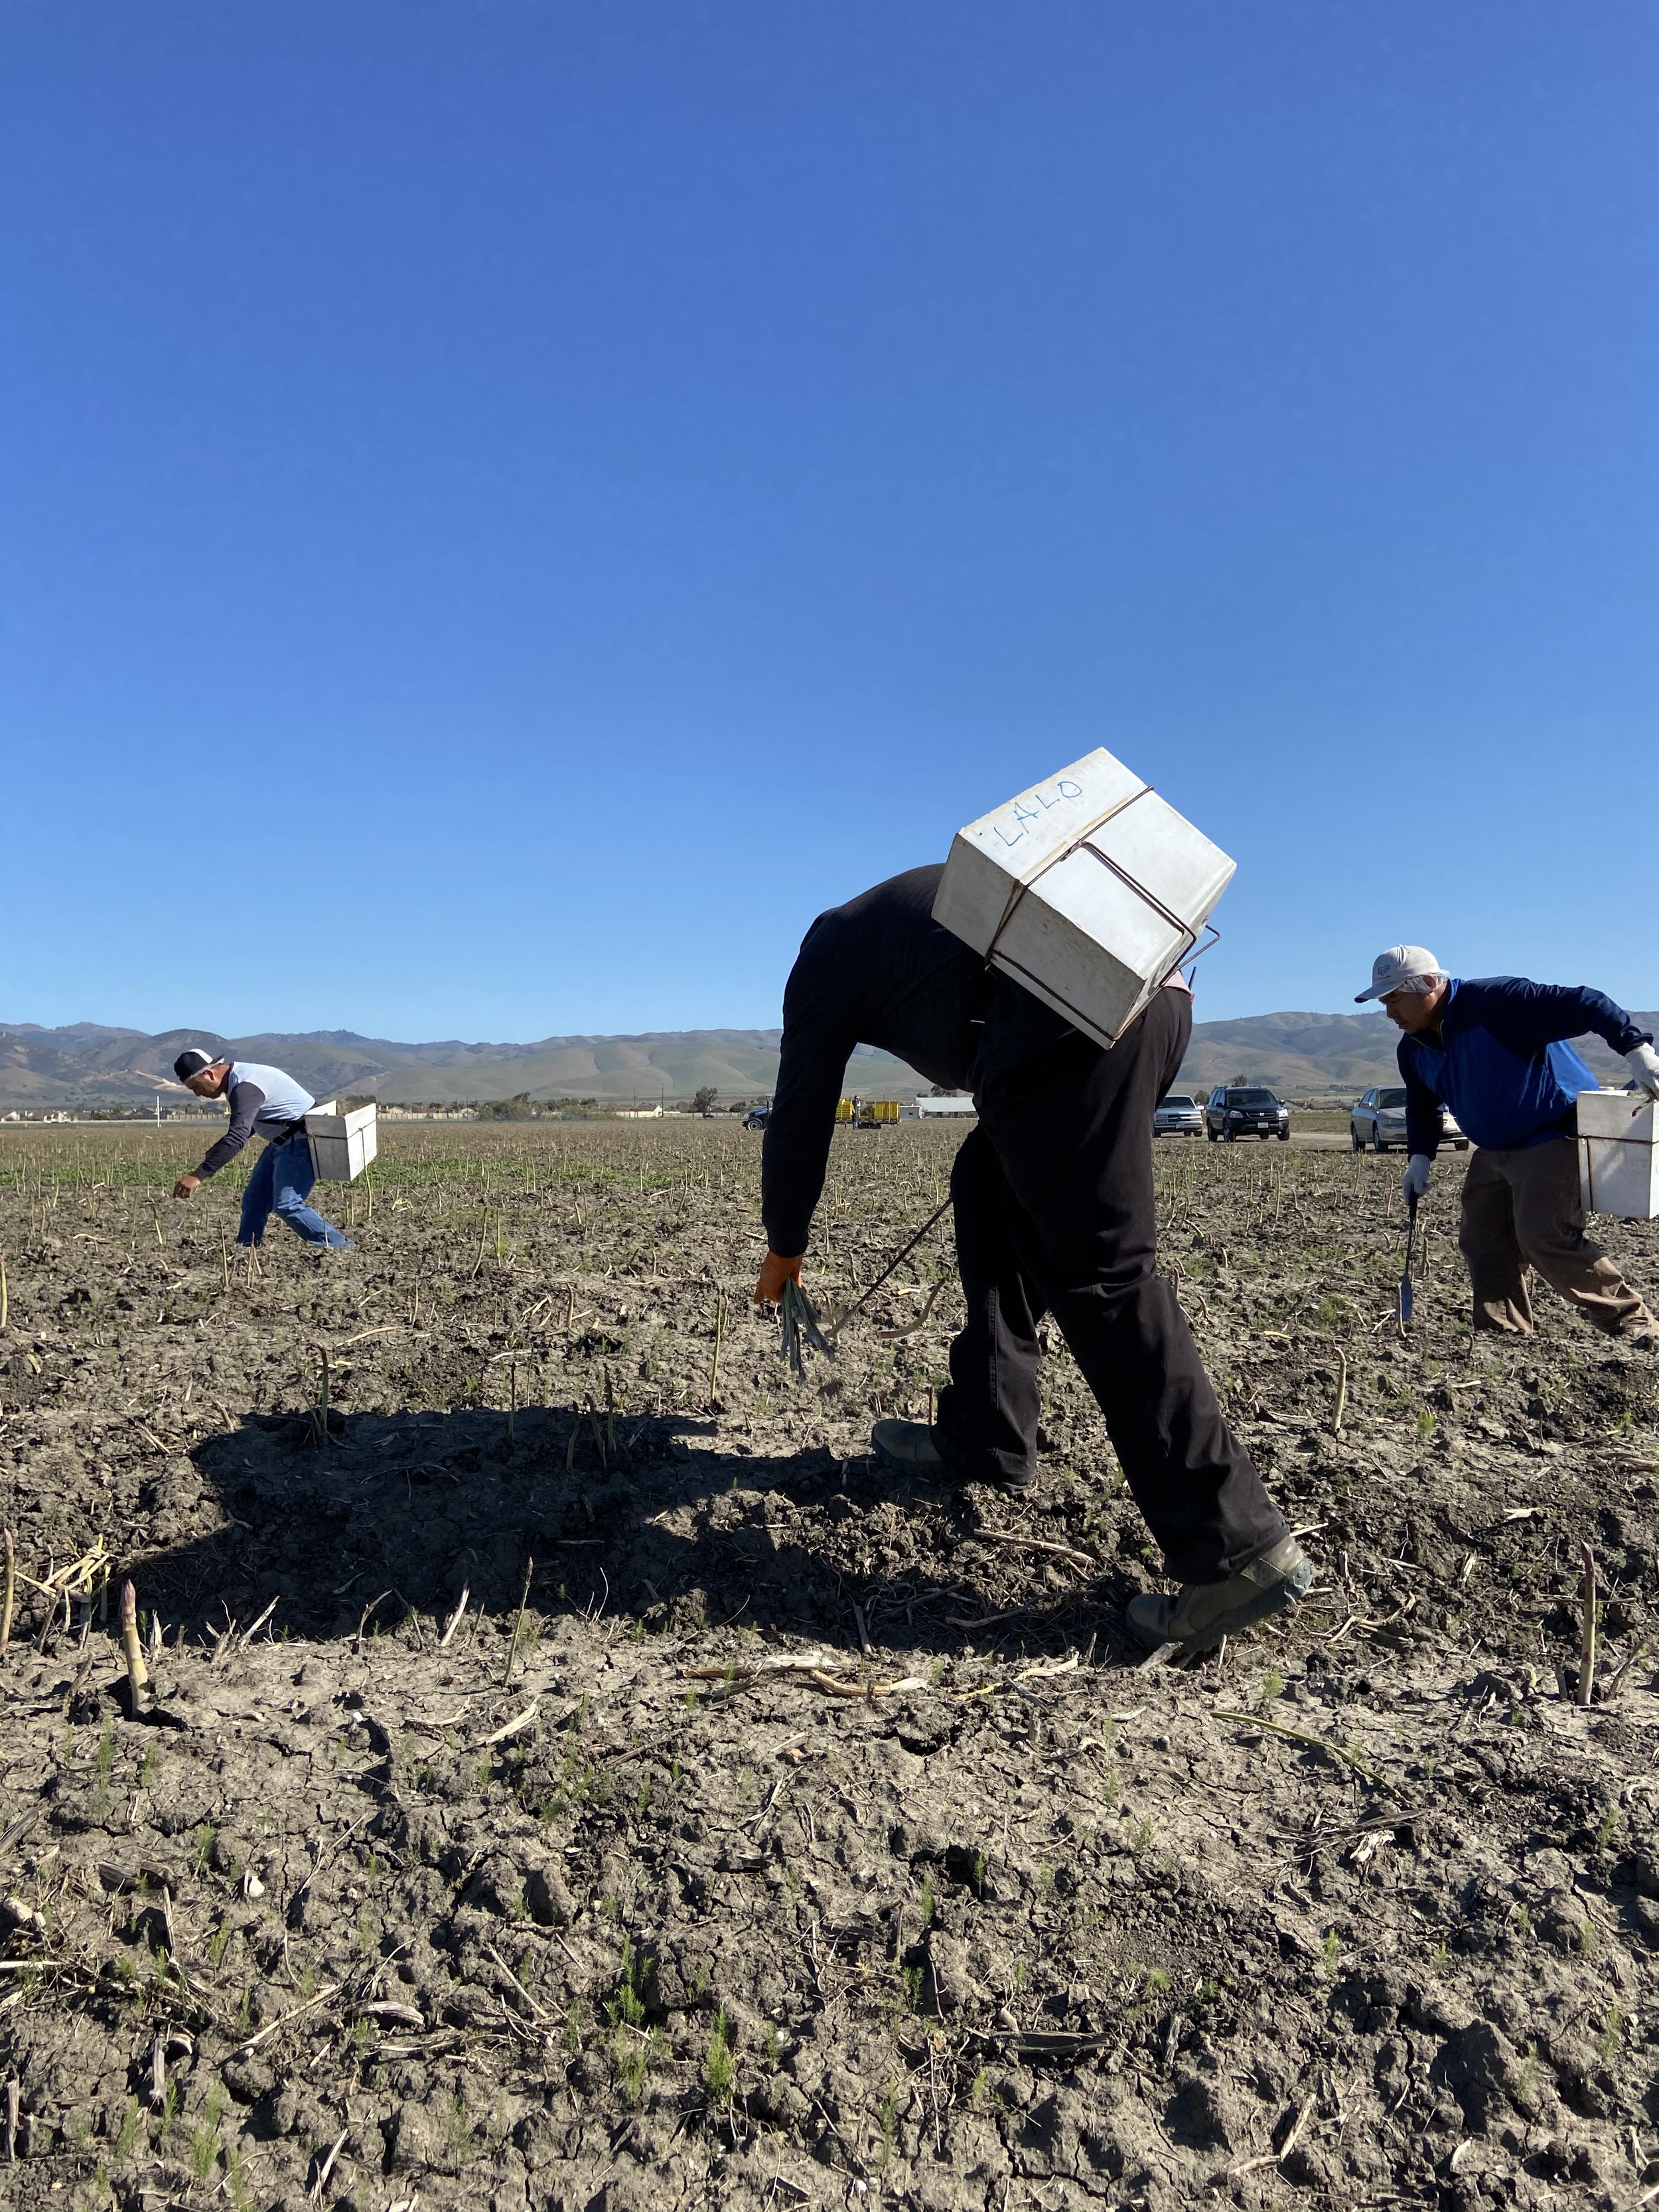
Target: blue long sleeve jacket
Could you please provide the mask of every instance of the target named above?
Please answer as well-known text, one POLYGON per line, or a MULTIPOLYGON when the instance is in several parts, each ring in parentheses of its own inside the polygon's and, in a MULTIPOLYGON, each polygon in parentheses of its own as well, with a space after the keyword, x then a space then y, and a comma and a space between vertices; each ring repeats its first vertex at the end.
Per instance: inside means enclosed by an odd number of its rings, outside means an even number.
POLYGON ((1598 1087, 1594 1074, 1565 1040, 1595 1033, 1621 1055, 1653 1039, 1606 994, 1588 988, 1548 986, 1514 976, 1451 981, 1437 1032, 1402 1037, 1396 1057, 1407 1091, 1407 1152, 1433 1158, 1440 1140, 1439 1104, 1449 1106, 1468 1138, 1482 1148, 1517 1149, 1572 1134, 1577 1093, 1598 1087))

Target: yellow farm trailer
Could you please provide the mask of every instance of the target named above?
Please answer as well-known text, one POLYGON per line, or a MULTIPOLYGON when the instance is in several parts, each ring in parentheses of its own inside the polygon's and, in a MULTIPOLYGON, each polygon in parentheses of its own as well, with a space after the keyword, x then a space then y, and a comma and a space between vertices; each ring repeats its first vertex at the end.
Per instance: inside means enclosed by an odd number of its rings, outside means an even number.
POLYGON ((838 1124, 864 1129, 882 1127, 900 1120, 900 1101, 842 1097, 838 1102, 836 1118, 838 1124))

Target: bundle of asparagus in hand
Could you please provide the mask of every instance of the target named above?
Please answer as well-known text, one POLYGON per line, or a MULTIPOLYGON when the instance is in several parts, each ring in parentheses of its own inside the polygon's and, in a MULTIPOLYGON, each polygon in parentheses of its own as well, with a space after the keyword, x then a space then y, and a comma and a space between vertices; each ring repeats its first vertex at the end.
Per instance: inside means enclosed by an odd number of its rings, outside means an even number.
POLYGON ((798 1282, 791 1279, 785 1281, 781 1301, 782 1354, 797 1377, 804 1374, 802 1343, 831 1358, 836 1354, 821 1331, 818 1313, 798 1282))

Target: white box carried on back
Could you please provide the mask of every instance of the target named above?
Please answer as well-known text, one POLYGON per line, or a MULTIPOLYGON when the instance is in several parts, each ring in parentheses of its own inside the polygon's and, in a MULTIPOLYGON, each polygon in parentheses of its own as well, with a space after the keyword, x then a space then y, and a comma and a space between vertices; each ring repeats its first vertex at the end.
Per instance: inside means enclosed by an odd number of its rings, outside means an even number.
POLYGON ((1101 748, 957 833, 932 911, 935 920, 1099 1043, 1110 1047, 1194 945, 1237 865, 1109 752, 1101 748))
POLYGON ((340 1115, 333 1101, 315 1107, 304 1117, 314 1173, 319 1180, 343 1182, 354 1181, 377 1156, 377 1108, 373 1104, 340 1115))
POLYGON ((1577 1094, 1577 1143, 1582 1206, 1588 1212, 1638 1220, 1659 1217, 1659 1106, 1644 1092, 1595 1091, 1577 1094))

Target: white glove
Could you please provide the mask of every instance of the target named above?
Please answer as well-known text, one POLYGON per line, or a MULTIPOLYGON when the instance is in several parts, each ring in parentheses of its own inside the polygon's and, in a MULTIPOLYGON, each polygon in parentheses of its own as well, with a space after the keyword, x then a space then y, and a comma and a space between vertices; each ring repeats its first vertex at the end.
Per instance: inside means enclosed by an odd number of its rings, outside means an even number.
POLYGON ((1428 1155, 1412 1155, 1402 1181, 1402 1193, 1408 1202, 1422 1196, 1427 1188, 1433 1163, 1428 1155))
POLYGON ((1623 1056, 1638 1086, 1653 1097, 1659 1098, 1659 1053, 1652 1044, 1644 1043, 1623 1056))

